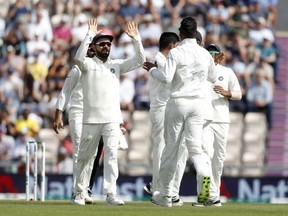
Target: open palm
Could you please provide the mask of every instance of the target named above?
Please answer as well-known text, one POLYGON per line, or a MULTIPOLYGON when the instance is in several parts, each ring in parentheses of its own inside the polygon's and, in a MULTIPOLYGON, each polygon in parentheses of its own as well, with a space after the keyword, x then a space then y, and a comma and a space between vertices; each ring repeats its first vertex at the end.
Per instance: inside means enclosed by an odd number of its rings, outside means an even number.
POLYGON ((98 23, 98 22, 96 18, 90 18, 88 22, 88 26, 89 30, 93 31, 95 34, 98 34, 102 31, 97 29, 98 23))
POLYGON ((138 28, 136 23, 132 21, 128 21, 126 24, 126 28, 125 31, 129 37, 132 37, 130 38, 137 36, 139 33, 138 28))

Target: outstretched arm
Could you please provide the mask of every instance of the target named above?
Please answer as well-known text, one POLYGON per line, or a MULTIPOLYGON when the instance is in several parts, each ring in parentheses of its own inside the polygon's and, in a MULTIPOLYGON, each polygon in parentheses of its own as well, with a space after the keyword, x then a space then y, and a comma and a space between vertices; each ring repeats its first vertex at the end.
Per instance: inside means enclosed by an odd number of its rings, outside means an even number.
POLYGON ((142 44, 140 35, 138 29, 137 25, 136 23, 132 21, 128 21, 126 24, 125 28, 125 32, 126 32, 128 36, 132 38, 132 43, 133 41, 135 51, 135 55, 133 58, 124 60, 123 64, 121 64, 120 74, 121 72, 121 74, 135 69, 142 66, 145 60, 145 53, 144 48, 142 44))
POLYGON ((89 45, 92 41, 95 35, 100 33, 101 31, 102 30, 98 30, 98 22, 96 18, 90 18, 88 22, 88 31, 85 38, 84 39, 81 44, 77 51, 75 56, 75 60, 77 64, 80 68, 82 71, 83 67, 83 62, 87 54, 87 52, 89 45))

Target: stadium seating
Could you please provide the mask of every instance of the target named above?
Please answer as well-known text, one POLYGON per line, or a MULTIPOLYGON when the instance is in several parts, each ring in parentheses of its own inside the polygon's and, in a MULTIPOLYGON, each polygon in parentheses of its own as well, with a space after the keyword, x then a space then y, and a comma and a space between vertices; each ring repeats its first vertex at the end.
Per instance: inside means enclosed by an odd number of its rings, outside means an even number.
POLYGON ((125 170, 125 174, 134 175, 146 175, 152 173, 150 168, 151 164, 151 149, 150 151, 151 143, 151 122, 149 116, 149 112, 144 110, 137 110, 133 112, 132 120, 131 124, 133 129, 131 130, 129 138, 127 138, 129 147, 127 151, 127 159, 125 167, 118 168, 121 170, 125 170))
POLYGON ((243 142, 242 164, 241 175, 248 176, 260 176, 264 174, 264 170, 266 150, 267 127, 267 123, 266 118, 264 113, 258 113, 250 112, 245 115, 244 121, 243 142))
POLYGON ((223 174, 229 176, 237 176, 239 173, 240 162, 241 158, 242 144, 242 136, 244 124, 244 117, 242 113, 238 112, 230 112, 230 121, 231 121, 230 125, 228 138, 226 148, 226 158, 225 160, 223 174))

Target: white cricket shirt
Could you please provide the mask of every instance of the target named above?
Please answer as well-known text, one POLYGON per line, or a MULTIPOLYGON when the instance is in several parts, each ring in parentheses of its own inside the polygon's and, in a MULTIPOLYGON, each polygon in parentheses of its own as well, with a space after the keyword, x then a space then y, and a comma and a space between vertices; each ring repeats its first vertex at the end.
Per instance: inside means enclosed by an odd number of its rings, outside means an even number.
MULTIPOLYGON (((232 69, 223 66, 218 64, 217 66, 216 64, 217 74, 217 79, 216 83, 212 86, 214 87, 214 85, 219 85, 223 87, 224 90, 228 91, 239 92, 241 93, 240 85, 236 76, 232 69)), ((212 87, 211 89, 212 93, 212 103, 214 112, 213 117, 213 122, 217 122, 230 123, 229 112, 229 102, 228 98, 225 97, 220 94, 215 93, 215 92, 212 87)))
POLYGON ((70 71, 66 78, 63 86, 57 100, 56 105, 56 109, 58 109, 62 111, 63 112, 67 106, 68 102, 69 104, 70 102, 69 115, 70 120, 76 114, 82 113, 83 111, 83 94, 81 84, 79 80, 80 80, 81 72, 77 65, 74 65, 70 71))
POLYGON ((83 92, 83 123, 87 124, 91 123, 95 124, 100 123, 108 123, 115 122, 120 123, 122 122, 119 96, 119 80, 120 74, 127 72, 142 66, 145 60, 145 56, 144 49, 142 45, 140 34, 133 38, 133 42, 136 54, 133 58, 125 60, 120 59, 118 60, 112 60, 109 57, 105 63, 96 57, 90 58, 86 57, 88 47, 96 33, 89 30, 76 53, 75 60, 81 71, 81 81, 83 92))
MULTIPOLYGON (((151 76, 151 73, 149 73, 149 78, 148 76, 149 82, 149 87, 150 107, 153 108, 162 106, 165 106, 169 98, 170 94, 170 84, 165 84, 156 79, 151 76)), ((166 58, 162 53, 158 51, 155 57, 155 61, 157 64, 158 69, 163 70, 164 66, 165 66, 166 58)))
POLYGON ((213 83, 216 81, 216 70, 213 58, 212 57, 207 50, 197 44, 196 39, 186 38, 175 48, 171 49, 166 59, 166 61, 163 71, 156 68, 151 68, 150 71, 152 77, 157 79, 162 82, 167 83, 171 82, 171 98, 184 97, 188 97, 205 98, 205 88, 203 84, 205 80, 207 80, 213 83))

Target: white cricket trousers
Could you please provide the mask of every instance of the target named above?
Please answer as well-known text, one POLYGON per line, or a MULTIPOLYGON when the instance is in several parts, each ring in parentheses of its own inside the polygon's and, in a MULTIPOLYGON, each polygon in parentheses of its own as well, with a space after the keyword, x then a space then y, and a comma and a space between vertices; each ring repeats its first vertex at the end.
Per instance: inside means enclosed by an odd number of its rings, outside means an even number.
MULTIPOLYGON (((73 183, 72 190, 74 195, 75 193, 75 186, 76 182, 75 178, 77 162, 78 153, 80 142, 82 130, 82 123, 83 115, 82 110, 78 112, 74 112, 76 111, 74 110, 71 115, 69 112, 69 131, 72 142, 74 147, 73 152, 73 183)), ((89 169, 91 169, 91 174, 93 168, 94 160, 92 160, 89 166, 89 169)), ((85 180, 86 178, 89 183, 90 181, 91 176, 87 176, 86 175, 85 180)))
MULTIPOLYGON (((149 114, 152 125, 152 133, 151 131, 152 139, 152 150, 153 156, 152 165, 153 169, 152 178, 152 187, 154 192, 159 190, 158 185, 157 185, 159 173, 161 156, 165 145, 164 134, 164 120, 165 110, 166 106, 162 106, 160 107, 151 107, 149 111, 149 114)), ((179 191, 181 182, 184 172, 186 166, 187 156, 186 151, 187 153, 186 143, 182 143, 180 150, 179 148, 179 154, 181 158, 177 166, 178 166, 176 170, 174 181, 173 192, 173 196, 179 195, 179 191)))
POLYGON ((87 189, 89 185, 89 181, 87 179, 87 175, 90 179, 92 169, 90 169, 91 160, 93 163, 98 147, 99 141, 102 134, 104 145, 104 170, 103 175, 104 179, 103 186, 103 194, 111 193, 116 195, 116 182, 119 175, 117 157, 119 140, 120 136, 119 123, 106 123, 104 124, 83 124, 82 131, 81 140, 78 153, 76 173, 76 193, 82 193, 85 197, 87 194, 87 189))
POLYGON ((73 185, 72 190, 74 194, 75 192, 75 181, 76 167, 78 152, 79 147, 80 143, 82 128, 82 122, 83 114, 82 112, 74 115, 73 114, 73 118, 69 116, 69 131, 72 142, 74 147, 73 152, 73 185))
POLYGON ((202 135, 204 111, 204 100, 196 98, 170 98, 166 106, 164 128, 164 136, 166 145, 165 146, 162 155, 158 181, 160 194, 164 196, 172 196, 173 182, 179 158, 178 157, 179 149, 183 135, 186 140, 186 144, 188 151, 189 158, 193 161, 196 171, 199 176, 208 176, 209 172, 208 163, 204 159, 202 147, 202 135))
POLYGON ((223 170, 224 163, 226 155, 226 145, 228 136, 229 128, 229 123, 211 123, 203 129, 203 145, 204 153, 208 155, 210 162, 209 160, 211 171, 210 169, 211 176, 210 191, 210 199, 215 200, 220 200, 220 194, 221 178, 223 170))

